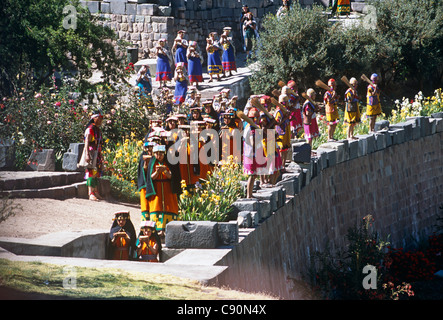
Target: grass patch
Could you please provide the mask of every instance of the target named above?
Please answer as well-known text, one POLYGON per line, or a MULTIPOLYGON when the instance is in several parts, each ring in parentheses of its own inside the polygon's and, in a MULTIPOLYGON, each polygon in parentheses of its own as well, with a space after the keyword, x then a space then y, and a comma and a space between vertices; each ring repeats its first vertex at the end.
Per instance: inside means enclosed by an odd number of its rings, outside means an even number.
POLYGON ((19 262, 0 259, 0 287, 4 293, 10 290, 33 295, 38 294, 69 299, 128 299, 135 300, 139 299, 152 300, 221 300, 225 299, 234 300, 268 300, 276 298, 265 294, 253 294, 213 287, 204 286, 197 281, 166 275, 152 274, 140 272, 130 272, 116 269, 61 266, 36 262, 19 262), (76 279, 70 282, 66 279, 76 279))

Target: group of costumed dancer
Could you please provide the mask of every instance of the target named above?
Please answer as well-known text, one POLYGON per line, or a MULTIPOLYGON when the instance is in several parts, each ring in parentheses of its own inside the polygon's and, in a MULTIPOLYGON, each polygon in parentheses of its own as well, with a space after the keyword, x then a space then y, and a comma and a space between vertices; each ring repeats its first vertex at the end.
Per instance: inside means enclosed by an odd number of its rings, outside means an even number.
MULTIPOLYGON (((205 60, 196 41, 187 41, 184 37, 187 31, 179 30, 171 51, 168 49, 165 39, 160 39, 155 49, 155 53, 157 57, 155 80, 159 82, 160 87, 166 86, 169 81, 175 80, 175 104, 183 103, 186 95, 188 84, 198 88, 199 84, 204 82, 202 65, 205 60), (171 67, 173 63, 175 67, 174 74, 171 67)), ((237 71, 237 67, 235 57, 235 51, 230 34, 231 28, 225 27, 221 36, 219 38, 217 32, 211 32, 206 40, 207 66, 207 72, 210 78, 208 82, 213 82, 215 76, 219 82, 224 77, 232 76, 232 71, 237 71)))
MULTIPOLYGON (((338 105, 339 96, 336 91, 336 81, 330 78, 327 85, 319 80, 316 85, 325 90, 322 103, 316 102, 316 92, 312 87, 299 95, 297 84, 294 80, 278 83, 279 88, 272 91, 272 96, 264 95, 251 95, 243 108, 237 108, 237 96, 230 97, 230 90, 226 88, 212 98, 201 101, 201 97, 197 89, 191 86, 186 98, 179 106, 187 112, 165 114, 163 119, 150 120, 150 132, 146 135, 138 166, 138 189, 140 193, 140 201, 142 228, 138 237, 130 233, 132 229, 128 213, 122 212, 117 213, 111 235, 112 243, 115 248, 113 259, 127 259, 133 255, 121 252, 133 247, 132 252, 142 260, 149 261, 159 261, 158 257, 165 234, 166 224, 171 221, 179 220, 178 198, 184 188, 192 192, 195 184, 205 180, 214 167, 223 164, 222 153, 232 157, 240 157, 244 172, 248 175, 246 198, 253 198, 253 186, 258 177, 262 188, 273 186, 285 168, 286 162, 290 160, 291 139, 298 138, 304 132, 304 137, 312 146, 312 140, 320 136, 316 115, 320 112, 325 114, 328 127, 328 139, 333 142, 334 129, 339 120, 338 105), (213 139, 219 139, 219 156, 216 161, 205 163, 198 156, 198 163, 192 164, 190 160, 192 152, 197 148, 198 152, 213 139), (213 129, 216 134, 203 138, 198 135, 198 142, 195 146, 189 141, 193 128, 199 133, 205 129, 213 129), (186 160, 172 165, 168 160, 167 153, 172 151, 177 154, 177 150, 186 150, 186 160), (235 129, 240 133, 241 145, 235 144, 235 129), (118 223, 119 219, 128 224, 129 232, 118 223), (261 135, 257 141, 258 129, 263 129, 261 135), (269 132, 275 136, 270 140, 269 132), (136 243, 130 239, 138 239, 136 243)), ((344 95, 344 122, 349 124, 348 139, 359 139, 353 135, 353 127, 361 120, 360 99, 357 93, 358 82, 356 78, 340 78, 348 87, 344 95)), ((370 120, 371 131, 373 131, 376 118, 381 112, 377 74, 373 74, 368 80, 363 74, 362 79, 368 82, 366 113, 370 120)))

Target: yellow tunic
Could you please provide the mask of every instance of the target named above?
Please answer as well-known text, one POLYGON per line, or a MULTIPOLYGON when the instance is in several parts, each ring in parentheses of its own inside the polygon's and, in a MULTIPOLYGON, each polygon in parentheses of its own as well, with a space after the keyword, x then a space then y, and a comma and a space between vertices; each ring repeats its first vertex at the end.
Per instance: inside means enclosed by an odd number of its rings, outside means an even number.
POLYGON ((379 97, 380 93, 379 89, 370 84, 367 89, 367 110, 366 114, 369 116, 373 116, 381 114, 381 106, 379 97))

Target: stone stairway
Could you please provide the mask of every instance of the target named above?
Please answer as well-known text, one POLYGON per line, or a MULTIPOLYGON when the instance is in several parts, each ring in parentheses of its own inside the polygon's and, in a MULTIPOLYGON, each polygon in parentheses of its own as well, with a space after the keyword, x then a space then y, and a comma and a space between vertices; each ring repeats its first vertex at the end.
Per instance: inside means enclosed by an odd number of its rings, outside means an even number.
MULTIPOLYGON (((83 172, 52 172, 30 171, 0 171, 0 197, 4 197, 17 198, 21 197, 26 198, 43 198, 60 199, 60 200, 77 197, 78 198, 88 198, 88 191, 83 172)), ((108 180, 101 180, 100 190, 105 198, 109 193, 108 180)))

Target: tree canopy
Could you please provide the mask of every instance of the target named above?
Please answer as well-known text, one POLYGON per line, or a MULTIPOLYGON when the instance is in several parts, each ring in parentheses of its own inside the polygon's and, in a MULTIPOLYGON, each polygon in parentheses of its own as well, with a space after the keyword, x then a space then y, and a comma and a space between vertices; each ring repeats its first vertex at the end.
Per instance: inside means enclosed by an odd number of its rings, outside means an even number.
POLYGON ((49 80, 55 71, 74 71, 78 78, 78 90, 85 92, 90 85, 86 80, 90 78, 94 70, 101 70, 104 82, 116 80, 120 78, 119 74, 123 71, 121 67, 121 60, 115 49, 117 44, 115 32, 109 28, 104 27, 99 23, 100 17, 96 15, 91 15, 89 11, 80 5, 78 0, 4 0, 0 9, 0 72, 1 76, 0 87, 0 95, 9 96, 18 88, 36 89, 49 80))

